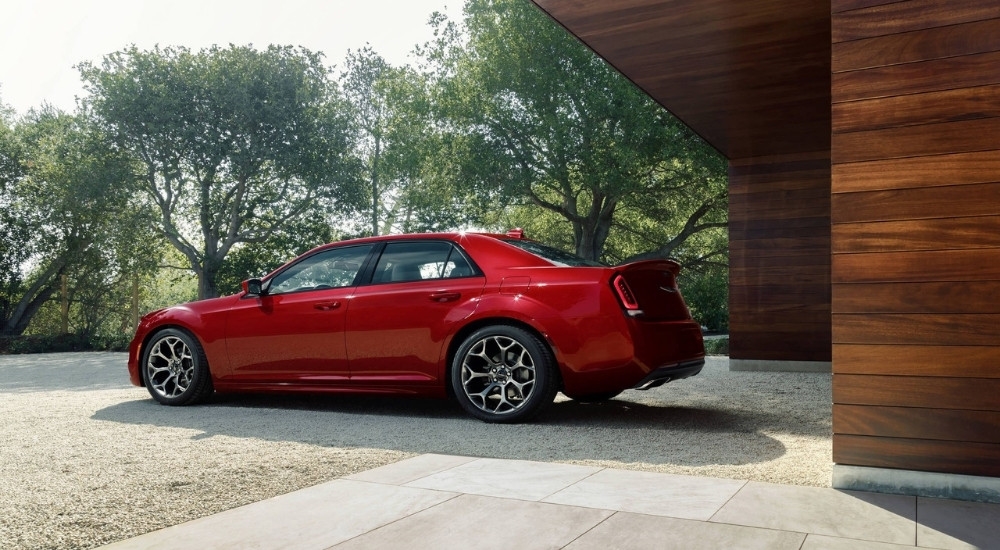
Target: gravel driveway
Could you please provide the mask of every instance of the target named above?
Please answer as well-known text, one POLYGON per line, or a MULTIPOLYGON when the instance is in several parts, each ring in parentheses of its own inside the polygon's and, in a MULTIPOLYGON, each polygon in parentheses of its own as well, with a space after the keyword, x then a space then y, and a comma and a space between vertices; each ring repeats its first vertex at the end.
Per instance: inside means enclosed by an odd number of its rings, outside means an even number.
POLYGON ((91 548, 399 460, 422 452, 558 462, 828 487, 831 475, 830 374, 729 372, 726 357, 712 357, 701 375, 645 392, 629 391, 604 404, 580 404, 563 398, 531 425, 489 425, 469 418, 452 402, 415 399, 279 396, 225 396, 199 407, 174 408, 157 405, 144 389, 128 385, 124 353, 73 353, 0 357, 0 544, 0 548, 91 548))

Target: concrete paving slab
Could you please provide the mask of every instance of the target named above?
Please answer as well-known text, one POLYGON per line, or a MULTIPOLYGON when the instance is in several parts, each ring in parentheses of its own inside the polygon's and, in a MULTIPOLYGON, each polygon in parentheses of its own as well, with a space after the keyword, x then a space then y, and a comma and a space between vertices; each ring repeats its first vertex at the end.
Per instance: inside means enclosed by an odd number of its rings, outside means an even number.
POLYGON ((582 536, 567 547, 566 550, 607 550, 613 548, 626 548, 632 550, 707 550, 730 549, 753 550, 799 550, 805 534, 663 517, 619 512, 582 536))
POLYGON ((745 485, 745 481, 645 472, 614 470, 602 470, 544 499, 545 502, 616 510, 686 519, 706 520, 711 517, 745 485))
POLYGON ((949 500, 933 498, 917 498, 917 546, 951 550, 963 549, 1000 549, 1000 504, 949 500))
POLYGON ((469 457, 434 454, 423 454, 394 463, 348 476, 345 479, 395 485, 402 485, 430 475, 438 473, 478 459, 474 457, 469 457))
POLYGON ((911 550, 916 547, 912 545, 900 545, 888 543, 867 541, 834 537, 823 535, 810 534, 806 538, 801 550, 911 550))
POLYGON ((572 550, 708 548, 832 550, 900 550, 906 548, 1000 548, 1000 505, 643 472, 604 469, 552 463, 431 455, 423 455, 380 468, 151 533, 109 546, 114 549, 235 548, 373 549, 414 548, 518 548, 522 550, 565 548, 572 550))
POLYGON ((749 482, 709 521, 879 542, 914 545, 916 540, 916 497, 842 491, 830 489, 749 482))
POLYGON ((456 549, 497 550, 562 548, 610 516, 612 511, 591 509, 475 495, 463 495, 336 546, 336 550, 409 550, 420 548, 441 550, 456 549))
POLYGON ((218 550, 272 549, 321 550, 456 497, 455 493, 392 486, 345 480, 335 480, 326 483, 129 539, 106 547, 117 550, 157 550, 203 548, 218 550))
POLYGON ((519 460, 477 459, 405 484, 406 487, 412 487, 525 500, 538 501, 598 472, 601 468, 552 463, 535 462, 519 460))

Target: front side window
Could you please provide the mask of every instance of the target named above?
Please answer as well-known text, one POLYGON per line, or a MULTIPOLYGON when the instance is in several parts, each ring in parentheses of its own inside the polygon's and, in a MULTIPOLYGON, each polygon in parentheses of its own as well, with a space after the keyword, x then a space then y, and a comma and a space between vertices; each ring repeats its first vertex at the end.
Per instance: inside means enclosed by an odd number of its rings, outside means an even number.
POLYGON ((475 275, 475 271, 461 252, 452 243, 441 241, 413 241, 391 243, 387 244, 375 269, 373 280, 374 283, 401 282, 434 279, 463 277, 475 275))
POLYGON ((268 288, 268 294, 278 294, 352 286, 365 260, 372 249, 371 244, 326 250, 307 257, 289 267, 271 279, 268 288))

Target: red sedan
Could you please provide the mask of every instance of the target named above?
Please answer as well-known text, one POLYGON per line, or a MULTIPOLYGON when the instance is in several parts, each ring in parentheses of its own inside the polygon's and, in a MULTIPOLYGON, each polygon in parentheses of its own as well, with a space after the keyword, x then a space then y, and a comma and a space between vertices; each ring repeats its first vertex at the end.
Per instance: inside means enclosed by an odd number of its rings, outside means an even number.
POLYGON ((132 384, 146 387, 157 401, 170 405, 196 404, 216 392, 281 391, 405 394, 455 398, 470 415, 488 422, 516 422, 531 418, 552 402, 557 391, 578 400, 606 400, 629 388, 647 389, 699 373, 705 361, 700 325, 693 321, 675 282, 679 265, 667 260, 644 261, 613 267, 591 262, 524 238, 518 230, 505 235, 468 233, 417 234, 374 237, 333 243, 311 250, 261 279, 248 279, 237 295, 194 302, 153 312, 143 317, 130 347, 128 367, 132 384))

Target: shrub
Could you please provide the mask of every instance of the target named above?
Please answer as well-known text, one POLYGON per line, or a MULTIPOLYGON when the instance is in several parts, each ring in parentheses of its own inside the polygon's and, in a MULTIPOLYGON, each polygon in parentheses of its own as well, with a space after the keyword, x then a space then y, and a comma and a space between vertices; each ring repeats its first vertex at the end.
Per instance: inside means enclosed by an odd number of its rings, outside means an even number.
POLYGON ((706 339, 704 343, 707 356, 708 355, 729 355, 729 341, 728 337, 718 338, 706 339))
POLYGON ((131 335, 103 335, 89 336, 81 334, 62 334, 60 335, 38 335, 7 337, 0 338, 0 354, 26 354, 83 351, 127 351, 131 335))
POLYGON ((705 271, 682 271, 679 283, 681 291, 694 319, 710 331, 715 332, 728 332, 728 275, 725 269, 713 269, 705 271))

